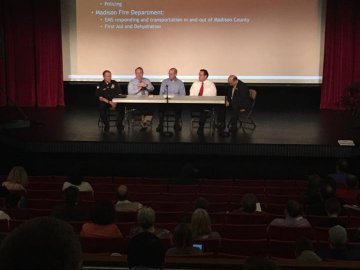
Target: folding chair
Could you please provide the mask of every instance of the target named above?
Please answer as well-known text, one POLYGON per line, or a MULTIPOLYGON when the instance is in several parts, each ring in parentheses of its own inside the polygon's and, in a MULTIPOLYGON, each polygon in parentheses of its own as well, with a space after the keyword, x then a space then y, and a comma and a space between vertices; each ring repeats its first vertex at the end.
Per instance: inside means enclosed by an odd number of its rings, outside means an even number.
MULTIPOLYGON (((109 123, 110 127, 116 127, 117 113, 118 115, 118 113, 115 108, 111 107, 110 107, 107 114, 108 115, 109 123)), ((99 114, 98 122, 98 126, 99 128, 103 128, 104 126, 104 124, 101 119, 100 115, 99 114)))
MULTIPOLYGON (((254 89, 249 89, 249 96, 251 100, 251 107, 248 111, 244 109, 240 109, 240 113, 238 121, 240 124, 240 128, 246 129, 245 128, 247 127, 244 125, 248 125, 251 126, 253 130, 256 128, 256 125, 252 117, 252 114, 255 106, 257 94, 257 91, 254 89)), ((230 120, 228 123, 228 129, 230 126, 230 120)))
MULTIPOLYGON (((125 107, 125 122, 127 123, 128 127, 128 129, 138 126, 140 127, 141 125, 143 114, 143 110, 139 109, 140 108, 129 107, 125 107)), ((149 123, 149 126, 152 130, 153 122, 153 113, 150 113, 145 116, 151 116, 149 123)))
MULTIPOLYGON (((216 125, 215 124, 216 115, 215 110, 214 108, 210 109, 207 109, 203 110, 206 114, 206 119, 205 123, 204 128, 208 128, 211 132, 213 134, 215 130, 216 125)), ((190 114, 191 119, 191 123, 190 127, 191 129, 196 128, 200 127, 199 126, 201 111, 191 111, 190 114)))
POLYGON ((257 91, 253 89, 249 89, 249 96, 252 101, 252 103, 251 108, 247 111, 244 109, 240 110, 239 123, 240 121, 240 128, 246 128, 246 125, 248 125, 252 127, 251 129, 255 129, 256 127, 256 125, 252 117, 252 115, 256 102, 257 95, 257 91))

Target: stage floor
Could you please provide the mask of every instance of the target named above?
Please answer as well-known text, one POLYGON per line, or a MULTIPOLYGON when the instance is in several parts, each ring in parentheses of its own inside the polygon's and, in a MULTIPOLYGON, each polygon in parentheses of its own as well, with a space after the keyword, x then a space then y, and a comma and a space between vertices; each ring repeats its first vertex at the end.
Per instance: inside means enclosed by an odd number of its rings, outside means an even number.
MULTIPOLYGON (((139 131, 139 127, 125 127, 124 131, 119 134, 114 126, 107 135, 98 126, 98 113, 96 108, 86 107, 79 108, 73 107, 47 108, 25 109, 25 113, 36 123, 29 128, 8 129, 0 131, 2 143, 35 152, 60 152, 101 153, 105 152, 131 154, 181 154, 208 155, 289 156, 350 157, 359 155, 359 148, 360 128, 354 128, 348 115, 344 112, 314 110, 310 111, 255 111, 253 117, 257 125, 254 130, 242 129, 228 137, 219 136, 216 131, 212 133, 210 129, 205 129, 204 136, 199 137, 196 132, 196 128, 191 128, 189 111, 184 109, 182 131, 169 138, 163 136, 156 132, 157 120, 155 115, 152 129, 144 131, 139 131), (338 140, 353 140, 357 146, 353 147, 339 146, 338 140)), ((16 116, 16 110, 6 116, 11 119, 10 115, 16 116)), ((5 108, 1 110, 4 116, 5 108)))

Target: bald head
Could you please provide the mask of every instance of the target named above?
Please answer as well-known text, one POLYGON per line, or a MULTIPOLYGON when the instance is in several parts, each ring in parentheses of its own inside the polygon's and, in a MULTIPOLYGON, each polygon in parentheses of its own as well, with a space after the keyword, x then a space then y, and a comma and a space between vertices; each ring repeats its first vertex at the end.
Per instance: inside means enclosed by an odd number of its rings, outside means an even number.
POLYGON ((228 78, 228 83, 232 86, 236 85, 238 81, 237 77, 234 75, 230 75, 228 78))
POLYGON ((121 201, 127 200, 128 189, 127 188, 125 185, 120 185, 117 190, 118 199, 121 201))

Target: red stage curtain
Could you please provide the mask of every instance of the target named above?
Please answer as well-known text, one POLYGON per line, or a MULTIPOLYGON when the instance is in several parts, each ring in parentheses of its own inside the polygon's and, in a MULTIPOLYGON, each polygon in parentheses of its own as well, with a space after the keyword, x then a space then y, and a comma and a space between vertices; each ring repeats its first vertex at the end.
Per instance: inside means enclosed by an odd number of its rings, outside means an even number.
POLYGON ((360 1, 356 0, 327 0, 327 7, 325 41, 325 47, 323 77, 323 81, 321 99, 321 109, 342 109, 341 99, 352 82, 360 81, 360 1))
POLYGON ((62 54, 61 39, 61 23, 60 0, 37 0, 35 3, 35 47, 36 53, 35 57, 36 67, 36 78, 37 100, 37 105, 42 107, 47 106, 53 106, 64 105, 63 76, 62 54))
POLYGON ((5 34, 6 82, 6 88, 9 99, 15 102, 20 106, 34 106, 36 101, 35 90, 35 62, 34 55, 33 22, 33 8, 32 1, 23 0, 19 0, 15 6, 12 1, 5 1, 5 34))
POLYGON ((5 90, 5 68, 4 41, 4 23, 3 25, 4 19, 4 7, 3 2, 0 2, 0 106, 4 106, 6 104, 6 100, 4 92, 5 90))
POLYGON ((15 3, 10 0, 4 0, 4 18, 3 22, 5 31, 6 65, 5 67, 6 81, 6 87, 9 98, 15 102, 20 106, 39 106, 43 107, 56 106, 64 106, 63 88, 61 36, 60 0, 19 0, 15 3))

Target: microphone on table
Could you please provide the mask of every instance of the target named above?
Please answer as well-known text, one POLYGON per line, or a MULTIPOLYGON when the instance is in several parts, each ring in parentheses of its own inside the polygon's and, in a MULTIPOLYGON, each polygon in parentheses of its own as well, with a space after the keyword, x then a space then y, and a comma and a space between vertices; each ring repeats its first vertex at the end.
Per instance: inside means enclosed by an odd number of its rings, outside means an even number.
MULTIPOLYGON (((141 95, 145 95, 145 91, 148 91, 146 87, 141 87, 140 92, 141 90, 141 95)), ((144 82, 142 80, 141 79, 140 83, 144 82)))

